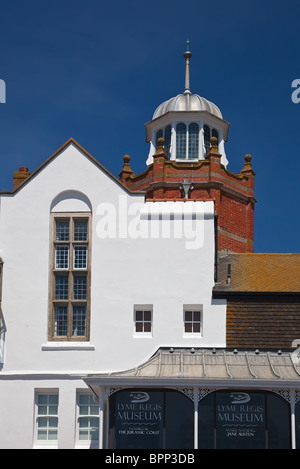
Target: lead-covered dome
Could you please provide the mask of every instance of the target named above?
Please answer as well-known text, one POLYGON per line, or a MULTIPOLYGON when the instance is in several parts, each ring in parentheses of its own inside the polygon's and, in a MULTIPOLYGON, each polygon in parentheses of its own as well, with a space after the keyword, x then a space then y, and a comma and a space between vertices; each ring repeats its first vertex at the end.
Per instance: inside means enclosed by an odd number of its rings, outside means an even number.
POLYGON ((184 93, 180 94, 175 97, 169 99, 158 106, 153 115, 153 119, 160 117, 168 112, 175 111, 206 111, 222 119, 223 118, 220 109, 213 103, 202 97, 197 94, 193 94, 189 91, 185 91, 184 93))

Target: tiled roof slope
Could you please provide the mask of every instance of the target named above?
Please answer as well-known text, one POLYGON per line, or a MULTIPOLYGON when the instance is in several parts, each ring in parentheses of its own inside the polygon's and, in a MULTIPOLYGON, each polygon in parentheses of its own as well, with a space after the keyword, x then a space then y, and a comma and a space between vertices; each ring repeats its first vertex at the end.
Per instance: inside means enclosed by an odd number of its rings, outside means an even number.
POLYGON ((300 296, 278 296, 266 294, 267 295, 248 295, 229 297, 227 301, 226 332, 226 346, 231 349, 247 349, 290 350, 295 348, 294 341, 298 338, 300 343, 300 296))
POLYGON ((237 254, 233 253, 219 257, 218 274, 218 278, 214 291, 233 292, 275 292, 284 293, 282 292, 300 293, 300 254, 254 253, 237 254))
POLYGON ((214 289, 214 296, 227 298, 226 339, 226 347, 236 349, 294 349, 293 342, 298 338, 300 343, 300 254, 258 254, 229 254, 219 259, 218 272, 218 281, 214 289))

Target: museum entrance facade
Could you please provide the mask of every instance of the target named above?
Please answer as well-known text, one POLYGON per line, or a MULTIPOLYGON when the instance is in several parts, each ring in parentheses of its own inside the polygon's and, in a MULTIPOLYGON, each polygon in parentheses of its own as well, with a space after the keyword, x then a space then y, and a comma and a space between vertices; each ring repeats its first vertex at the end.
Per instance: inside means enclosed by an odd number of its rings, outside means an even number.
MULTIPOLYGON (((109 423, 108 448, 113 449, 259 449, 288 449, 292 447, 291 440, 291 409, 287 398, 279 393, 270 391, 237 389, 214 390, 206 389, 178 389, 129 388, 118 390, 109 396, 109 423)), ((296 429, 300 426, 299 410, 296 405, 296 429)))

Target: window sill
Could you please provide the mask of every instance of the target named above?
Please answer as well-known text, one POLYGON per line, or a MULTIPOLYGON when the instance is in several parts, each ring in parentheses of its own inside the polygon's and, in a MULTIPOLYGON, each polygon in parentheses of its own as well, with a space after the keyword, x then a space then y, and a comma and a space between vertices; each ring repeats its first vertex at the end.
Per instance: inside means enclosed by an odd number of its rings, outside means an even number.
POLYGON ((94 345, 87 342, 49 342, 46 344, 42 344, 41 349, 43 350, 41 351, 62 350, 95 350, 95 346, 94 345))
POLYGON ((177 163, 196 163, 200 161, 201 161, 203 160, 199 157, 200 158, 190 158, 192 159, 186 158, 174 158, 176 159, 172 161, 175 161, 177 163))
POLYGON ((96 443, 82 444, 78 443, 75 445, 75 449, 99 449, 99 444, 97 441, 96 443))
POLYGON ((203 338, 201 331, 200 333, 196 332, 197 333, 184 333, 183 336, 184 339, 195 338, 203 338))
POLYGON ((58 449, 58 444, 35 444, 33 447, 33 449, 58 449))
POLYGON ((134 333, 133 338, 144 338, 142 339, 147 338, 153 338, 153 337, 152 333, 146 333, 140 332, 142 333, 134 333))

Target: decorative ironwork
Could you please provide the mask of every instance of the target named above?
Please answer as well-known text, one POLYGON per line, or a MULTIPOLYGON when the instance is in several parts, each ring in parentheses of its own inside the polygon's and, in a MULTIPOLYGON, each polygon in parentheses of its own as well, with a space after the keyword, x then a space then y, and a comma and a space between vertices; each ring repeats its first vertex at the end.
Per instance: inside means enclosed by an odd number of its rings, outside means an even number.
POLYGON ((199 402, 209 394, 216 391, 216 389, 214 388, 199 388, 198 391, 198 402, 199 402))
POLYGON ((182 388, 176 387, 174 389, 186 395, 190 400, 194 401, 194 392, 195 388, 191 387, 192 388, 182 388))

